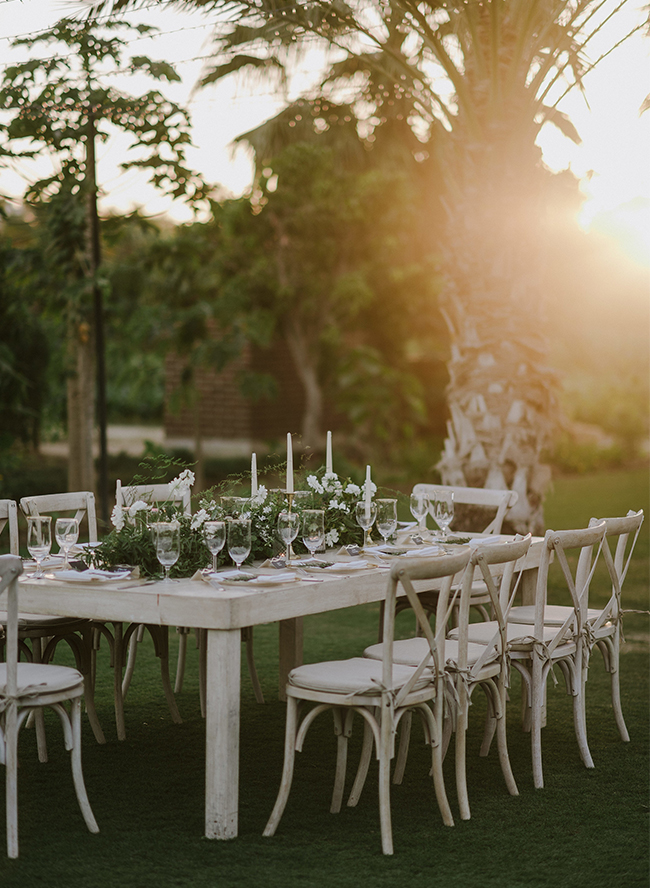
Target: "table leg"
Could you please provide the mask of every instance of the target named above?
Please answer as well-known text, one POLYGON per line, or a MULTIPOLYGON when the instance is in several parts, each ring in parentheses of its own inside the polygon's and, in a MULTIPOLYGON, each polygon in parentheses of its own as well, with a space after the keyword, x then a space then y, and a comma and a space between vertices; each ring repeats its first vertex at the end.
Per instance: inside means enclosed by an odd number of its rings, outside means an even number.
POLYGON ((295 667, 303 664, 303 617, 279 621, 279 685, 278 694, 280 700, 286 700, 285 689, 289 672, 295 667))
POLYGON ((238 824, 239 740, 240 718, 240 679, 241 633, 239 629, 229 630, 207 630, 206 738, 206 772, 205 833, 207 838, 228 839, 237 837, 238 824))

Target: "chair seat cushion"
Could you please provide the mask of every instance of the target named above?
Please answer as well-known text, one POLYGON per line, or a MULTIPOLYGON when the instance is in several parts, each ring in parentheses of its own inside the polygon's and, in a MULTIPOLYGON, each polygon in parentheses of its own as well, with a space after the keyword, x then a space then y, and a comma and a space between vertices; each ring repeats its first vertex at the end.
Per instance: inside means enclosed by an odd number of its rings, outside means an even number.
MULTIPOLYGON (((17 693, 19 697, 23 696, 28 697, 38 696, 42 694, 59 693, 77 688, 83 681, 83 676, 76 669, 64 666, 26 663, 20 662, 18 666, 17 679, 17 693)), ((6 663, 0 663, 0 699, 6 692, 7 670, 6 663)))
MULTIPOLYGON (((382 661, 359 657, 346 660, 324 662, 300 666, 290 671, 288 679, 290 685, 316 691, 331 693, 369 695, 381 693, 382 671, 382 661)), ((414 673, 414 668, 401 665, 393 665, 393 688, 398 689, 404 686, 414 673)), ((431 671, 426 669, 415 684, 413 690, 418 690, 427 686, 431 681, 431 671)))
MULTIPOLYGON (((88 620, 68 617, 64 616, 57 616, 19 612, 18 615, 18 630, 28 630, 35 631, 42 627, 45 630, 52 630, 49 634, 58 634, 59 630, 69 625, 71 630, 75 627, 80 626, 88 622, 88 620)), ((0 625, 6 626, 7 620, 7 611, 0 611, 0 625)))
MULTIPOLYGON (((498 630, 498 624, 495 620, 488 622, 479 622, 470 624, 468 634, 469 641, 479 644, 489 644, 498 630)), ((508 623, 506 627, 506 637, 508 643, 515 643, 517 640, 532 637, 534 633, 534 624, 514 624, 508 623)), ((557 627, 551 626, 543 626, 543 641, 547 643, 553 640, 557 633, 557 627)), ((457 637, 459 630, 455 629, 449 633, 451 638, 457 637)))
MULTIPOLYGON (((430 650, 428 642, 424 637, 416 637, 412 638, 394 641, 393 648, 393 659, 394 663, 413 667, 418 665, 430 650)), ((445 642, 445 661, 452 660, 455 664, 458 659, 458 641, 448 638, 445 642)), ((485 645, 469 643, 468 648, 468 665, 473 665, 485 652, 485 645)), ((383 644, 379 643, 364 649, 364 656, 376 660, 381 660, 383 656, 383 644)), ((496 647, 485 662, 491 662, 499 655, 496 647)))
MULTIPOLYGON (((546 605, 544 612, 544 623, 548 626, 562 626, 569 616, 573 615, 574 611, 572 607, 557 605, 546 605)), ((535 606, 533 605, 515 607, 511 609, 508 616, 508 622, 517 623, 533 624, 535 617, 535 606)), ((599 609, 590 608, 587 612, 587 619, 594 622, 603 612, 599 609)))

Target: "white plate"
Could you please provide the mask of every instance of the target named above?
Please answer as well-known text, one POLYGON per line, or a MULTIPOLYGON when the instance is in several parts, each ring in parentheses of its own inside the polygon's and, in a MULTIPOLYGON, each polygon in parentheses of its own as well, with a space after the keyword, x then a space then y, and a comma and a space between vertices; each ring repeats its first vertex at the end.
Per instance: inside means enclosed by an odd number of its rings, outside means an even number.
POLYGON ((56 579, 67 582, 90 583, 102 583, 116 581, 123 581, 127 579, 131 576, 131 571, 105 571, 91 569, 86 571, 66 570, 61 570, 56 573, 56 579))
POLYGON ((347 573, 353 571, 370 569, 375 567, 375 565, 363 559, 347 562, 335 562, 330 565, 330 567, 323 569, 317 569, 321 572, 340 573, 347 573))
POLYGON ((265 587, 273 587, 295 582, 299 579, 298 575, 289 571, 283 571, 282 573, 264 574, 252 577, 247 580, 237 580, 233 577, 229 578, 227 577, 213 576, 212 578, 226 585, 244 588, 265 587))

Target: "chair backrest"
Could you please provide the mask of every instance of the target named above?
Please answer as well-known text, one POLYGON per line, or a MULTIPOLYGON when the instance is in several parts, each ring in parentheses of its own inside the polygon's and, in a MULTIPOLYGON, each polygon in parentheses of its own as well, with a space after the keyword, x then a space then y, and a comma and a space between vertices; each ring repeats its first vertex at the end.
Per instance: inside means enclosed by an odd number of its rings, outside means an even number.
POLYGON ((17 511, 17 506, 15 501, 7 499, 0 500, 0 534, 8 523, 9 529, 9 548, 12 555, 19 555, 19 537, 17 511))
POLYGON ((557 560, 571 596, 573 610, 548 648, 554 649, 562 640, 571 626, 577 637, 581 633, 586 620, 589 586, 604 542, 607 525, 603 520, 584 529, 566 530, 559 531, 547 530, 541 556, 535 598, 535 611, 534 632, 535 638, 542 639, 545 609, 547 602, 548 580, 550 562, 553 557, 557 560), (575 572, 572 572, 566 553, 571 550, 578 551, 579 555, 575 572))
POLYGON ((189 489, 184 491, 170 490, 170 484, 153 484, 122 486, 118 481, 116 489, 116 504, 126 509, 139 500, 152 505, 159 503, 169 503, 181 506, 185 515, 189 516, 191 512, 191 493, 189 489))
POLYGON ((470 547, 462 546, 458 552, 440 557, 397 559, 391 566, 384 608, 382 681, 384 689, 389 691, 392 687, 395 614, 398 587, 401 585, 415 614, 419 630, 429 643, 429 650, 423 658, 410 679, 393 699, 394 705, 398 706, 415 685, 425 669, 433 667, 434 677, 439 679, 444 671, 444 644, 447 621, 458 593, 451 594, 453 579, 465 570, 471 555, 470 547), (412 582, 442 580, 438 598, 435 637, 427 614, 421 604, 412 582))
POLYGON ((508 510, 514 506, 518 499, 517 491, 485 488, 461 487, 419 483, 413 487, 413 493, 424 493, 434 498, 437 492, 446 491, 453 491, 454 503, 471 506, 478 506, 484 508, 496 508, 496 515, 484 529, 483 533, 497 534, 501 532, 502 524, 508 510))
POLYGON ((63 512, 74 512, 74 516, 81 523, 85 516, 87 520, 89 542, 97 542, 98 538, 95 499, 94 494, 88 490, 71 492, 23 497, 20 501, 21 508, 26 517, 63 512))
MULTIPOLYGON (((15 555, 2 555, 0 559, 0 599, 7 590, 7 600, 6 607, 7 613, 5 651, 7 670, 7 682, 5 690, 8 707, 17 696, 18 632, 18 600, 17 581, 23 570, 21 558, 15 555)), ((5 707, 0 704, 0 713, 5 707)))
POLYGON ((507 542, 485 542, 474 547, 462 580, 458 625, 458 657, 457 662, 459 670, 467 668, 469 619, 472 587, 477 571, 487 587, 497 628, 490 644, 485 645, 484 654, 473 665, 472 672, 477 675, 483 666, 492 656, 493 647, 498 643, 501 654, 505 657, 506 647, 506 623, 507 613, 516 592, 517 583, 512 583, 516 572, 520 579, 524 561, 532 542, 532 534, 507 542))
POLYGON ((591 518, 590 527, 599 524, 603 519, 606 525, 605 540, 603 547, 603 555, 612 585, 611 596, 592 629, 596 630, 609 620, 618 620, 620 616, 622 587, 627 573, 644 518, 644 514, 642 510, 635 512, 631 509, 625 517, 602 519, 591 518), (613 556, 610 544, 616 539, 615 549, 613 556))

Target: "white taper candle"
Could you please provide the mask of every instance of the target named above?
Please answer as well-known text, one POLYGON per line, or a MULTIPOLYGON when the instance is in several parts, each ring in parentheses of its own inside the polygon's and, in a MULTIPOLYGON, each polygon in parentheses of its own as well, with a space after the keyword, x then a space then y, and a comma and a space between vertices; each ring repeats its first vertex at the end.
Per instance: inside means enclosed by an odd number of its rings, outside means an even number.
POLYGON ((257 466, 256 453, 253 453, 251 459, 251 498, 257 494, 258 487, 257 470, 257 466))
POLYGON ((291 433, 287 433, 287 461, 286 484, 286 490, 289 494, 294 492, 293 470, 293 464, 292 441, 291 433))
POLYGON ((327 431, 326 458, 326 466, 325 468, 326 474, 330 474, 333 472, 332 449, 332 435, 331 431, 327 431))

